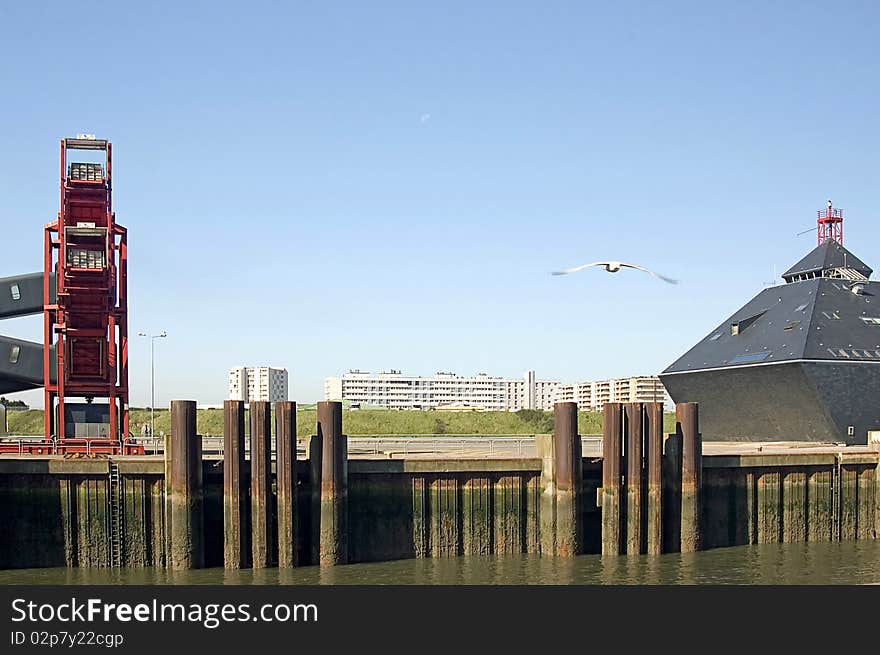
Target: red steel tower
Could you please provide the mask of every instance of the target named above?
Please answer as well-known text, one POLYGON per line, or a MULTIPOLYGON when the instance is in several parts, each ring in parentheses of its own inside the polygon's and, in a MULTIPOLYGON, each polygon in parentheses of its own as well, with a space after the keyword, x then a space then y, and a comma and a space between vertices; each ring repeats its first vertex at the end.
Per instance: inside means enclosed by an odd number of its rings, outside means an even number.
POLYGON ((827 200, 827 209, 817 211, 817 237, 819 245, 830 239, 836 240, 839 244, 843 245, 843 209, 833 208, 831 200, 827 200))
POLYGON ((112 162, 110 142, 90 135, 80 135, 76 138, 62 139, 60 145, 60 207, 57 220, 45 226, 44 247, 44 369, 46 439, 55 439, 63 451, 133 452, 139 450, 128 443, 128 395, 127 266, 127 230, 116 223, 112 205, 112 162), (91 159, 103 159, 103 163, 84 163, 68 161, 69 151, 92 151, 91 159), (57 299, 54 303, 50 293, 50 275, 54 271, 57 282, 57 299), (91 404, 95 398, 106 399, 106 404, 91 404), (51 346, 55 346, 56 367, 52 361, 51 346), (68 399, 83 399, 82 405, 68 399))

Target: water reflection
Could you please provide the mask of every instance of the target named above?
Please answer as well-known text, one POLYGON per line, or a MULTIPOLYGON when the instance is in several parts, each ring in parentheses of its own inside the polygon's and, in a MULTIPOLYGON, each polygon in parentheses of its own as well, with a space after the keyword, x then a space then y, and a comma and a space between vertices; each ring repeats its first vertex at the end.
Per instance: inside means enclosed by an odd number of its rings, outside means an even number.
POLYGON ((333 567, 306 567, 294 569, 226 570, 217 568, 192 571, 169 571, 162 569, 31 569, 0 571, 0 584, 258 584, 262 585, 343 584, 708 584, 880 584, 880 540, 836 543, 780 544, 735 547, 690 554, 605 558, 595 555, 567 558, 509 555, 493 557, 456 557, 357 564, 333 567))

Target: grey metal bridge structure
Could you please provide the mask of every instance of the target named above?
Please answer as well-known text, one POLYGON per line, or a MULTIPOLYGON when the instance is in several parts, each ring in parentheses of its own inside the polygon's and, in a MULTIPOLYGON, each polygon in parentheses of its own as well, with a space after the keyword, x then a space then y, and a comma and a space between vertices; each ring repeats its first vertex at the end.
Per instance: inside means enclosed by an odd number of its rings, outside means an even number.
MULTIPOLYGON (((32 389, 40 388, 44 385, 43 366, 44 344, 0 335, 0 393, 10 393, 32 389)), ((23 275, 0 278, 0 320, 43 313, 43 273, 32 273, 23 275)), ((55 301, 55 278, 53 274, 50 278, 50 300, 55 301)), ((50 375, 54 376, 55 356, 50 356, 50 375)))

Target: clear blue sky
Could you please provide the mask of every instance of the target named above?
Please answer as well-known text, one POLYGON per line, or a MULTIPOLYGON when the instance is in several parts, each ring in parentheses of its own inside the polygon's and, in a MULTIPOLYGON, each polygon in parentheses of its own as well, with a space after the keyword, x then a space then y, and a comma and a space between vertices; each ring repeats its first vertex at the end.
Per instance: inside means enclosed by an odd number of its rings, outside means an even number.
MULTIPOLYGON (((752 296, 814 245, 814 234, 799 237, 829 196, 846 211, 845 244, 866 262, 879 267, 878 92, 880 9, 872 2, 706 2, 457 2, 141 3, 4 3, 0 13, 0 115, 4 138, 0 164, 0 276, 40 270, 42 226, 57 213, 58 138, 89 131, 114 141, 115 210, 130 232, 131 330, 169 331, 157 349, 157 404, 179 397, 219 403, 226 393, 226 371, 232 365, 264 363, 289 368, 292 400, 319 399, 324 377, 355 367, 429 374, 439 369, 518 376, 528 369, 565 381, 658 372, 752 296), (637 273, 608 274, 595 270, 557 279, 550 270, 605 258, 636 261, 683 281, 674 287, 637 273)), ((149 402, 149 344, 136 338, 131 345, 133 405, 149 402)), ((39 318, 0 323, 0 333, 40 340, 39 318)))

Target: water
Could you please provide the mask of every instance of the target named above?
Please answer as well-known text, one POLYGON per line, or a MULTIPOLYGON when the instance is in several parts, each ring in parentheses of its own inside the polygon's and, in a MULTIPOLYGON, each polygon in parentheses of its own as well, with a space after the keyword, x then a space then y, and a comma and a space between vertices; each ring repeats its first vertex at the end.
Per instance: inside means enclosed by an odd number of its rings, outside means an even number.
POLYGON ((0 584, 372 584, 880 584, 880 540, 835 543, 779 544, 725 548, 685 555, 669 554, 658 557, 623 557, 605 560, 595 554, 572 558, 545 558, 534 556, 463 557, 356 564, 338 567, 228 571, 218 568, 179 572, 150 568, 128 569, 28 569, 0 571, 0 584))

